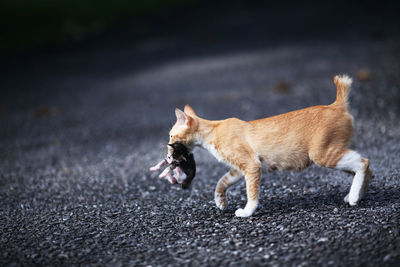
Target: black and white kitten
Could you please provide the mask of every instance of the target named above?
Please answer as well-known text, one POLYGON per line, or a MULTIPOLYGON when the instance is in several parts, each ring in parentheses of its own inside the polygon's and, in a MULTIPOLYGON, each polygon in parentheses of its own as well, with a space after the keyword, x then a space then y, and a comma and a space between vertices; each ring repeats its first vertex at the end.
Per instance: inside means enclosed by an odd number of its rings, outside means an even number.
POLYGON ((193 154, 189 152, 187 147, 181 143, 167 144, 173 148, 172 159, 165 159, 149 170, 154 171, 159 170, 163 166, 169 163, 170 164, 159 176, 160 178, 167 177, 170 183, 174 184, 177 183, 181 184, 183 189, 188 189, 196 173, 196 166, 193 154), (172 170, 174 171, 174 176, 169 172, 172 170))

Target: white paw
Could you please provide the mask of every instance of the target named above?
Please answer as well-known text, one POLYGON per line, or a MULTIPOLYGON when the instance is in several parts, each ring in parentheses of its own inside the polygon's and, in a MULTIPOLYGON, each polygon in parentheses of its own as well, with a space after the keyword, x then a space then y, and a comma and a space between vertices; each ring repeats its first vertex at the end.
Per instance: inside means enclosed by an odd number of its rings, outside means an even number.
POLYGON ((355 206, 359 203, 357 202, 353 202, 349 201, 349 205, 351 206, 355 206))
POLYGON ((349 203, 349 194, 347 194, 344 198, 344 202, 347 203, 349 203))
POLYGON ((252 213, 248 212, 244 209, 238 208, 240 209, 238 209, 235 211, 235 215, 238 217, 248 217, 252 215, 252 213))
POLYGON ((225 194, 221 194, 217 193, 215 195, 215 201, 216 205, 219 209, 224 210, 226 208, 227 204, 227 202, 225 194))
POLYGON ((350 194, 347 194, 344 199, 344 202, 349 204, 350 206, 354 206, 358 204, 359 198, 357 197, 353 197, 353 199, 350 199, 350 194))
POLYGON ((345 198, 345 202, 349 203, 350 206, 354 206, 357 205, 360 199, 361 198, 357 195, 352 195, 348 194, 345 198))
POLYGON ((350 206, 354 206, 358 204, 359 200, 359 198, 357 197, 353 197, 353 199, 350 195, 349 200, 348 202, 350 206))

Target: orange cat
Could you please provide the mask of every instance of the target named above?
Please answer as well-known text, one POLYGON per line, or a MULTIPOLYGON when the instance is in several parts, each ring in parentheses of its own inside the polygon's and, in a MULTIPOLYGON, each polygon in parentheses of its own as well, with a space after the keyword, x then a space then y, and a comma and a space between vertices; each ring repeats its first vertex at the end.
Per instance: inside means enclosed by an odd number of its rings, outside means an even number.
MULTIPOLYGON (((243 217, 251 216, 257 208, 262 164, 263 163, 269 168, 295 171, 303 169, 314 163, 320 166, 342 170, 355 174, 349 193, 343 200, 351 205, 356 205, 364 193, 372 174, 369 168, 369 161, 348 147, 353 131, 353 119, 347 108, 348 104, 348 95, 352 81, 347 75, 333 77, 337 88, 337 94, 336 101, 330 105, 324 106, 315 106, 275 116, 248 122, 233 118, 216 121, 205 120, 197 116, 188 104, 183 111, 175 109, 177 121, 171 130, 169 143, 181 142, 189 147, 200 146, 206 149, 219 160, 230 166, 231 170, 220 179, 215 189, 215 203, 221 210, 227 206, 226 193, 227 188, 239 181, 241 176, 245 178, 247 194, 247 203, 244 209, 239 209, 235 211, 236 216, 243 217)), ((170 147, 167 155, 171 157, 172 150, 170 147)))

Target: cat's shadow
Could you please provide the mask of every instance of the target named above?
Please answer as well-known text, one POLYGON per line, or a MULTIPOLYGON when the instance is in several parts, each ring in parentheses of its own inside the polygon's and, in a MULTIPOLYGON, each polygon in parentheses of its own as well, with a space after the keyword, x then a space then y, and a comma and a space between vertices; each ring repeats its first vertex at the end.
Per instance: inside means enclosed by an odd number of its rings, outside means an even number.
MULTIPOLYGON (((384 189, 371 185, 368 189, 363 198, 357 206, 353 207, 343 201, 344 197, 348 192, 334 189, 328 192, 318 191, 314 193, 307 193, 301 196, 290 196, 286 195, 281 197, 277 197, 270 200, 260 198, 260 204, 253 217, 266 217, 274 214, 289 213, 295 211, 314 211, 316 212, 335 208, 342 209, 365 208, 378 208, 391 206, 391 205, 400 203, 400 188, 392 187, 384 189)), ((230 203, 226 212, 233 212, 238 203, 230 203)))

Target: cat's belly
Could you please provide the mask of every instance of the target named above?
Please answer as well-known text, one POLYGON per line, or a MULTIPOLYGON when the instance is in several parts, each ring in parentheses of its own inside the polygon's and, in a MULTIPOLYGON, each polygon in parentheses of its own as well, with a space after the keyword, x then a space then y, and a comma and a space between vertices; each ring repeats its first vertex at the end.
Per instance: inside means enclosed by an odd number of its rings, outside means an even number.
POLYGON ((268 171, 280 170, 299 171, 307 167, 312 163, 307 153, 295 152, 289 154, 281 153, 275 153, 267 155, 263 155, 259 157, 262 163, 266 165, 268 171))

